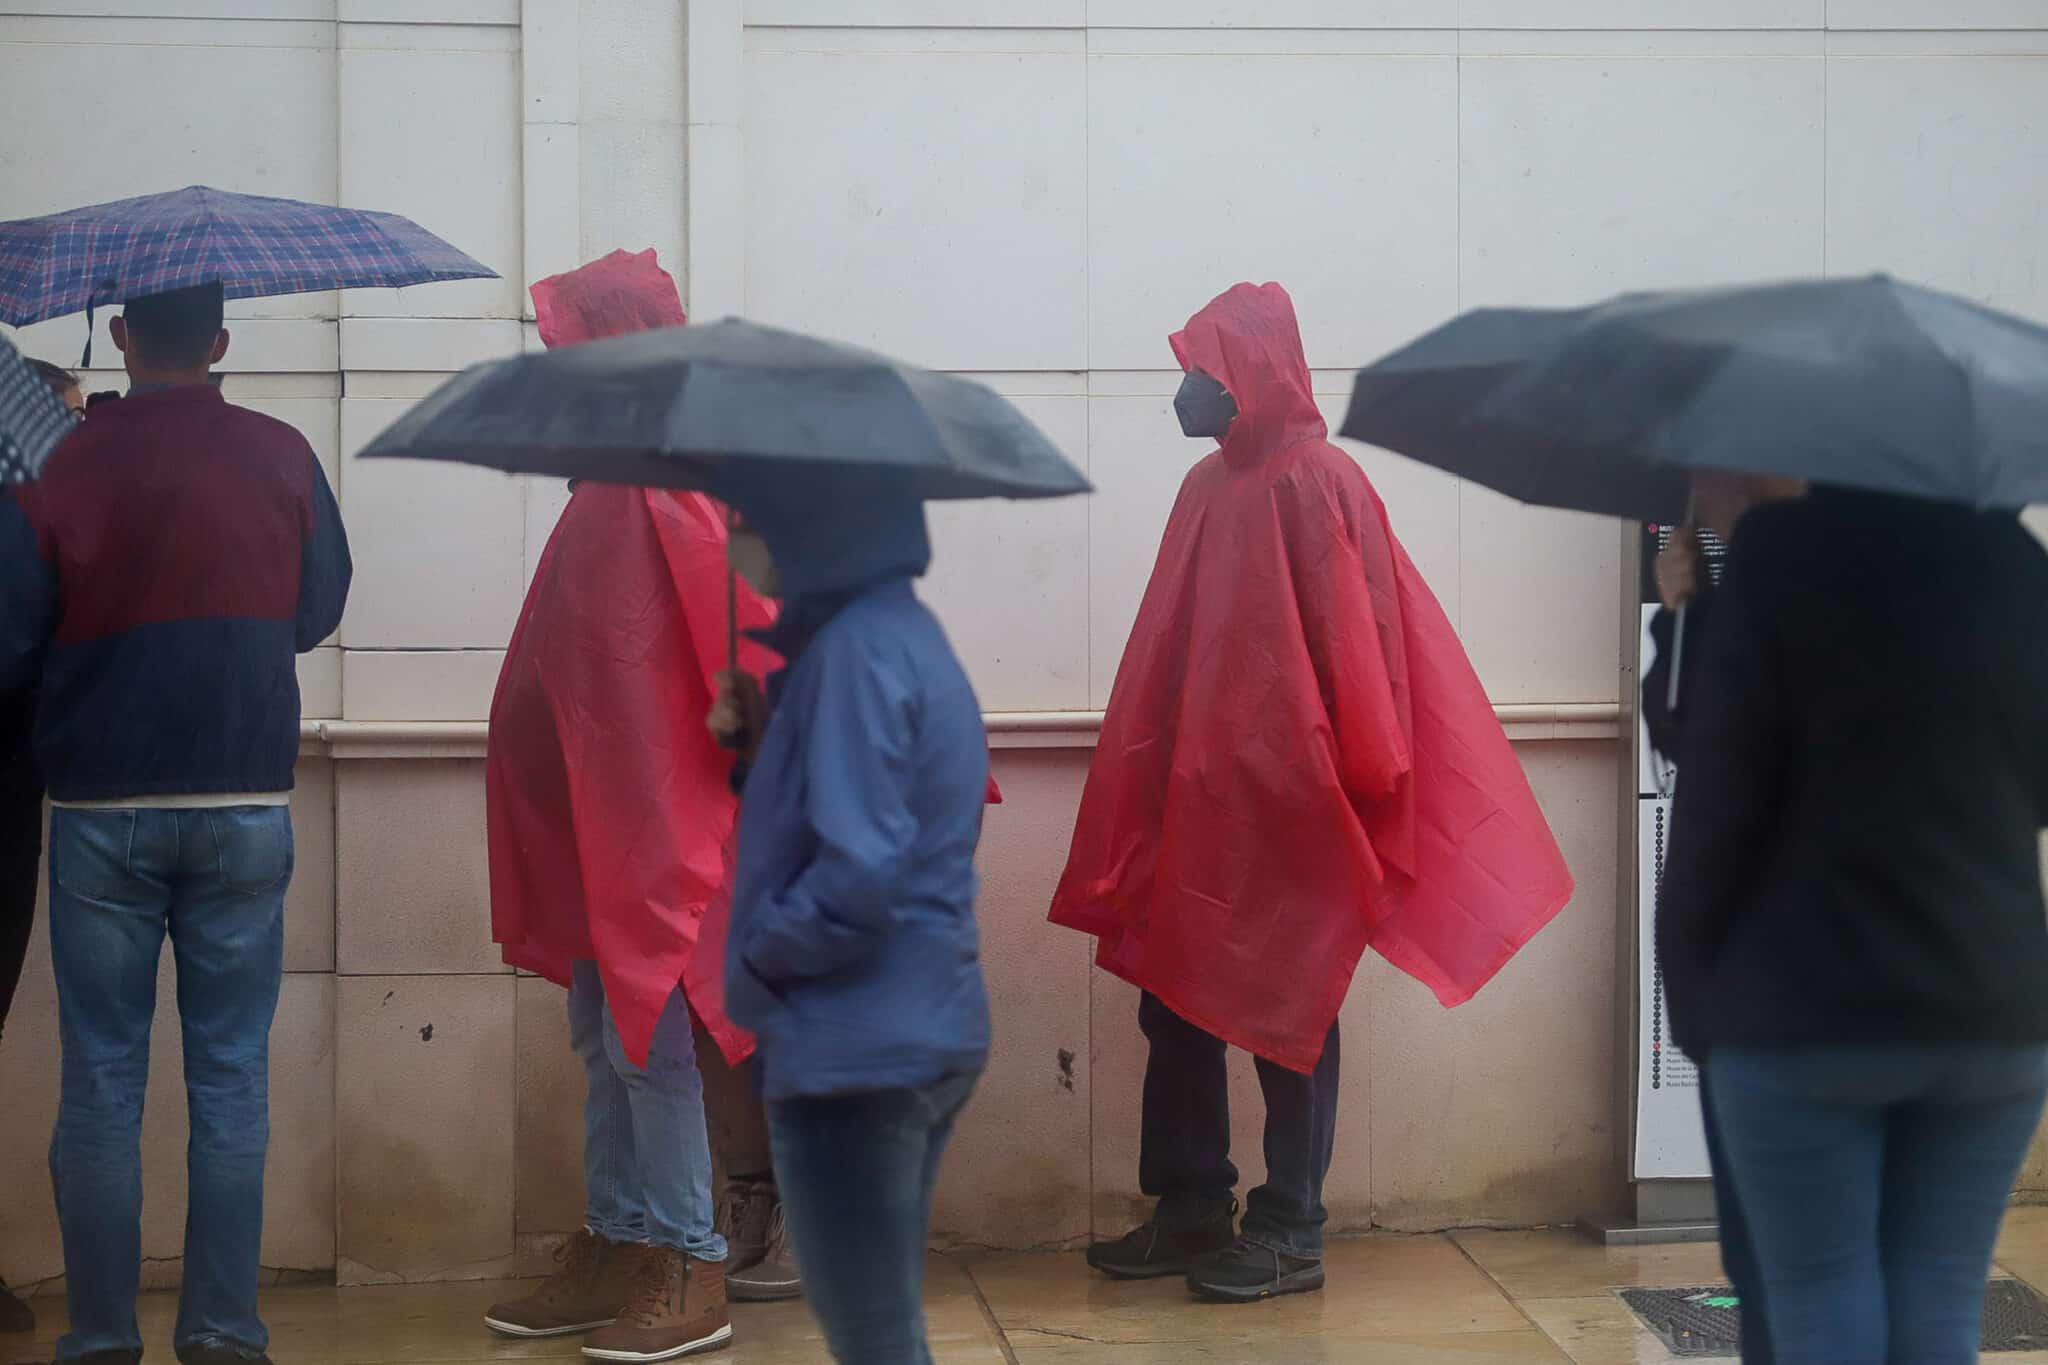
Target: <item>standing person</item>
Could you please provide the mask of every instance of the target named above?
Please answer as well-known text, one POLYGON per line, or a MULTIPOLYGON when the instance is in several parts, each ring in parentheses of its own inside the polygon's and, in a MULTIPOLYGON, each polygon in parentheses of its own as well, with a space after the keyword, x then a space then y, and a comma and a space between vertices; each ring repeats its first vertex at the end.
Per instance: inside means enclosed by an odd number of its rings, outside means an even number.
POLYGON ((942 629, 912 589, 931 561, 922 503, 882 479, 805 478, 734 498, 749 528, 733 534, 732 562, 762 593, 783 598, 783 613, 766 640, 788 663, 763 696, 742 676, 728 676, 711 724, 731 742, 758 741, 744 790, 726 984, 733 1017, 755 1031, 776 1167, 811 1303, 835 1359, 848 1365, 930 1365, 920 1296, 935 1181, 945 1144, 986 1063, 991 1028, 972 905, 979 884, 973 861, 989 787, 986 741, 977 701, 942 629))
MULTIPOLYGON (((723 1346, 729 1339, 727 1243, 714 1223, 711 1154, 692 1018, 701 1019, 723 1066, 746 1057, 753 1041, 726 1018, 720 970, 736 801, 729 784, 732 762, 700 724, 727 644, 725 513, 702 495, 578 483, 542 557, 507 655, 492 708, 487 784, 494 934, 508 963, 567 986, 570 1039, 586 1070, 584 1169, 586 1222, 561 1249, 558 1271, 531 1293, 488 1310, 486 1325, 505 1336, 542 1337, 590 1333, 583 1353, 598 1360, 657 1361, 723 1346)), ((675 284, 650 252, 613 255, 532 287, 543 340, 550 348, 685 322, 675 284)), ((773 611, 749 591, 737 601, 745 625, 766 626, 773 611)))
MULTIPOLYGON (((4 1028, 25 962, 39 886, 44 788, 32 751, 36 696, 33 686, 0 693, 0 1036, 4 1028)), ((83 412, 84 398, 76 378, 65 369, 30 357, 27 363, 75 415, 83 412)), ((21 1333, 35 1330, 33 1310, 0 1281, 0 1332, 21 1333)))
MULTIPOLYGON (((1699 664, 1712 618, 1716 591, 1694 526, 1676 529, 1654 563, 1660 606, 1650 622, 1656 657, 1643 675, 1641 705, 1652 747, 1670 763, 1678 764, 1688 703, 1700 676, 1699 664), (1676 707, 1671 704, 1671 673, 1676 666, 1682 674, 1676 707), (1684 650, 1676 660, 1679 612, 1685 612, 1684 650)), ((1763 1286, 1741 1199, 1731 1180, 1721 1179, 1715 1189, 1722 1263, 1740 1304, 1742 1360, 1748 1365, 1775 1365, 1767 1318, 1763 1305, 1763 1286)), ((1693 478, 1693 500, 1699 520, 1725 547, 1745 515, 1755 506, 1805 495, 1804 481, 1703 470, 1693 478)), ((1702 1118, 1711 1168, 1726 1173, 1725 1145, 1713 1110, 1711 1080, 1704 1067, 1700 1068, 1702 1118)))
POLYGON ((64 1248, 70 1331, 58 1344, 59 1361, 134 1362, 142 1353, 135 1311, 141 1263, 140 1131, 160 949, 167 935, 175 955, 189 1118, 189 1199, 175 1348, 184 1365, 230 1365, 267 1358, 257 1299, 267 1127, 268 1039, 282 977, 283 905, 294 862, 289 808, 301 723, 295 655, 313 649, 339 625, 352 571, 337 504, 310 446, 291 426, 226 402, 208 374, 228 349, 219 284, 130 301, 112 327, 132 384, 127 399, 96 412, 0 510, 0 689, 40 688, 34 750, 51 792, 50 941, 60 1009, 63 1090, 50 1159, 64 1248))
POLYGON ((1977 1359, 1986 1276, 2009 1192, 2048 1095, 2048 946, 2037 840, 2048 808, 2048 557, 2013 515, 1884 495, 1818 489, 1803 499, 1751 510, 1735 534, 1689 701, 1658 941, 1675 1040, 1705 1067, 1722 1150, 1715 1179, 1738 1196, 1760 1272, 1772 1346, 1785 1361, 1952 1365, 1977 1359))
POLYGON ((1570 899, 1572 881, 1522 771, 1444 614, 1393 535, 1381 502, 1355 461, 1326 441, 1291 301, 1281 286, 1239 284, 1203 308, 1170 343, 1187 377, 1174 404, 1185 434, 1221 443, 1185 479, 1119 671, 1051 920, 1099 937, 1098 965, 1141 988, 1139 1023, 1149 1042, 1138 1179, 1157 1210, 1142 1228, 1088 1250, 1089 1263, 1114 1278, 1184 1277, 1197 1296, 1233 1303, 1323 1286, 1324 1180, 1332 1159, 1339 1084, 1339 1011, 1364 948, 1371 946, 1455 1005, 1475 992, 1570 899), (1255 1053, 1266 1106, 1267 1183, 1250 1194, 1242 1229, 1237 1228, 1224 1050, 1233 1044, 1255 1053))

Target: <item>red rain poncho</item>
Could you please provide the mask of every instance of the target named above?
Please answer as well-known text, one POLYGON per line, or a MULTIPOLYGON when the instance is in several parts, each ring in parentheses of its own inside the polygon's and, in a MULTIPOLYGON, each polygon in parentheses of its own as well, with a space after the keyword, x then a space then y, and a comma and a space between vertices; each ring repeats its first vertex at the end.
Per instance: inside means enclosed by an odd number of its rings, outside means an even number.
POLYGON ((1278 285, 1245 285, 1219 296, 1171 340, 1181 364, 1221 381, 1241 409, 1222 446, 1185 478, 1119 671, 1051 920, 1099 936, 1098 965, 1156 995, 1178 1015, 1235 1045, 1300 1072, 1312 1071, 1368 944, 1455 1006, 1471 996, 1570 899, 1574 883, 1523 772, 1446 615, 1392 533, 1382 503, 1355 461, 1325 440, 1290 298, 1278 285))
MULTIPOLYGON (((733 756, 718 749, 705 727, 716 672, 726 667, 726 529, 724 512, 703 495, 579 484, 544 551, 512 640, 493 703, 486 775, 493 929, 507 963, 567 986, 574 960, 596 960, 625 1050, 643 1065, 656 1022, 678 983, 730 1061, 747 1056, 753 1041, 723 1013, 723 955, 736 801, 729 784, 733 756)), ((533 287, 542 337, 552 347, 684 320, 675 286, 650 253, 621 253, 533 287)), ((756 629, 772 622, 772 608, 741 584, 738 624, 756 629)), ((741 662, 759 676, 773 666, 773 655, 749 643, 741 662)))

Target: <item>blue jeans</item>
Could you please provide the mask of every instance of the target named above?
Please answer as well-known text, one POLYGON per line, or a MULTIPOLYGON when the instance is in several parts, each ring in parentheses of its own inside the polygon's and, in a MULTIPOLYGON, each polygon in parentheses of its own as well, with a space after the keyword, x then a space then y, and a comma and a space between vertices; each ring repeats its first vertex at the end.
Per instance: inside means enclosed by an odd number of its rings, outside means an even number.
POLYGON ((1776 1365, 1767 1316, 1764 1309, 1762 1279, 1745 1210, 1728 1161, 1725 1146, 1713 1107, 1710 1068, 1700 1069, 1700 1095, 1707 1150, 1714 1179, 1722 1267, 1740 1303, 1741 1365, 1776 1365))
POLYGON ((685 1252, 701 1261, 724 1261, 726 1244, 714 1229, 710 1150, 689 1008, 680 990, 672 994, 658 1023, 644 1069, 628 1060, 609 1010, 597 964, 585 959, 574 964, 568 1007, 571 1044, 585 1066, 587 1084, 584 1153, 587 1227, 601 1238, 618 1243, 648 1243, 685 1252))
MULTIPOLYGON (((1149 992, 1141 998, 1139 1020, 1150 1047, 1141 1106, 1140 1190, 1158 1200, 1161 1220, 1182 1225, 1230 1202, 1239 1176, 1229 1157, 1231 1130, 1225 1043, 1177 1015, 1149 992)), ((1264 1141, 1268 1181, 1248 1195, 1242 1233, 1248 1240, 1284 1253, 1312 1259, 1321 1258, 1327 1214, 1321 1195, 1333 1155, 1340 1069, 1340 1030, 1333 1024, 1314 1074, 1303 1075, 1259 1057, 1256 1066, 1266 1106, 1264 1141)))
POLYGON ((282 975, 283 904, 294 861, 292 826, 284 806, 201 810, 58 810, 53 813, 50 856, 50 935, 62 1040, 61 1098, 50 1161, 63 1242, 71 1331, 57 1345, 60 1361, 99 1351, 140 1351, 135 1309, 140 1274, 142 1186, 139 1145, 160 951, 167 933, 174 952, 190 1128, 183 1288, 174 1334, 176 1349, 222 1344, 253 1355, 269 1344, 257 1307, 268 1117, 268 1042, 282 975))
POLYGON ((770 1102, 768 1116, 776 1173, 809 1302, 835 1360, 851 1365, 931 1365, 922 1308, 922 1285, 934 1189, 941 1159, 956 1120, 979 1079, 975 1074, 950 1077, 930 1087, 770 1102))
POLYGON ((1715 1119, 1763 1282, 1763 1301, 1776 1354, 1801 1365, 1973 1365, 1977 1361, 1986 1279, 2011 1188, 2048 1098, 2048 1047, 1892 1045, 1785 1051, 1720 1048, 1708 1061, 1715 1119))

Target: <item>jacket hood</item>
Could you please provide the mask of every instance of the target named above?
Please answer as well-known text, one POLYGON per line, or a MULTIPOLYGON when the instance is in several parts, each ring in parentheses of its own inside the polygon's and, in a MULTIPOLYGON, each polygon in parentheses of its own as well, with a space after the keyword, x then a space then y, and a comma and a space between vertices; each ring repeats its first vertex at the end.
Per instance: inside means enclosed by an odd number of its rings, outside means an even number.
POLYGON ((891 581, 921 577, 930 565, 931 551, 923 504, 903 478, 866 470, 825 474, 805 472, 737 476, 722 482, 720 491, 767 544, 777 568, 786 601, 849 596, 891 581))
POLYGON ((1316 405, 1292 299, 1281 285, 1240 283, 1213 299, 1168 340, 1183 371, 1199 369, 1225 385, 1240 412, 1220 446, 1227 459, 1255 461, 1305 441, 1327 438, 1327 425, 1316 405))
POLYGON ((619 250, 571 271, 541 280, 531 287, 540 338, 549 349, 646 330, 683 325, 687 320, 674 279, 659 266, 656 251, 650 248, 637 254, 619 250))

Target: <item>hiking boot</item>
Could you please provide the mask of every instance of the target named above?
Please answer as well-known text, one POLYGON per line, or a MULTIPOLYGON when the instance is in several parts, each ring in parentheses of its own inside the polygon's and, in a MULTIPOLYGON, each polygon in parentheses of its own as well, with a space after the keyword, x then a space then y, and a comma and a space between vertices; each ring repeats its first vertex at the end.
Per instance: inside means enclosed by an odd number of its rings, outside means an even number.
POLYGON ((729 1261, 725 1281, 728 1295, 732 1301, 750 1303, 783 1301, 802 1297, 803 1282, 789 1238, 785 1213, 780 1201, 775 1199, 768 1218, 766 1247, 741 1270, 733 1270, 729 1261))
POLYGON ((1296 1256, 1239 1237, 1227 1249, 1199 1258, 1187 1275, 1188 1287, 1199 1297, 1221 1303, 1246 1303, 1291 1294, 1321 1290, 1326 1282, 1322 1259, 1296 1256))
POLYGON ((272 1365, 271 1359, 261 1351, 248 1351, 223 1341, 211 1341, 181 1348, 175 1353, 181 1365, 272 1365))
POLYGON ((627 1362, 657 1362, 724 1347, 733 1337, 727 1309, 723 1263, 699 1261, 678 1250, 649 1246, 620 1247, 629 1259, 630 1294, 614 1325, 595 1331, 582 1348, 583 1356, 597 1360, 627 1362))
POLYGON ((1197 1258, 1229 1248, 1234 1240, 1237 1205, 1233 1201, 1194 1221, 1168 1220, 1155 1213, 1154 1218, 1118 1240, 1093 1244, 1086 1252, 1088 1265, 1115 1279, 1137 1280, 1187 1275, 1197 1258))
POLYGON ((558 1268, 529 1295, 488 1309, 485 1325, 501 1335, 522 1338, 548 1338, 591 1331, 614 1323, 627 1300, 629 1287, 624 1273, 627 1248, 609 1242, 585 1229, 576 1232, 554 1253, 558 1268))
POLYGON ((0 1333, 30 1333, 35 1330, 36 1320, 28 1303, 9 1290, 4 1281, 0 1281, 0 1333))
POLYGON ((729 1293, 738 1272, 758 1264, 770 1253, 771 1221, 780 1205, 774 1182, 767 1180, 732 1179, 728 1181, 715 1215, 715 1229, 727 1243, 728 1257, 725 1263, 729 1293))

